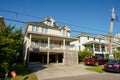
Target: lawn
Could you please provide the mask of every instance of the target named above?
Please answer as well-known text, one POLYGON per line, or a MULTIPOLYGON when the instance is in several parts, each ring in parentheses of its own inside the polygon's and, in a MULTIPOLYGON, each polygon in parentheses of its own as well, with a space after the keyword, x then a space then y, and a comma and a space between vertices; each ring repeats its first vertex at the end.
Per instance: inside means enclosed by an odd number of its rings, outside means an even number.
POLYGON ((93 71, 100 73, 103 73, 104 72, 103 68, 104 70, 104 66, 102 65, 97 67, 93 66, 90 66, 84 69, 88 70, 93 71))
POLYGON ((29 71, 27 67, 22 64, 17 64, 14 69, 17 75, 18 76, 14 78, 11 76, 7 79, 10 80, 38 80, 35 74, 33 74, 35 73, 30 71, 30 69, 29 71))

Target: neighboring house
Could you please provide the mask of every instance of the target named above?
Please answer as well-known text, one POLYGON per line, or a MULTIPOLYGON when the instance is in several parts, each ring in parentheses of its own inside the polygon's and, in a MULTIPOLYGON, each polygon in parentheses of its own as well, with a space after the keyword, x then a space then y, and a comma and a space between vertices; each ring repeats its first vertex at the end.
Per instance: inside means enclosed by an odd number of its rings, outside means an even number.
POLYGON ((120 32, 119 34, 115 34, 115 35, 113 39, 113 51, 115 51, 120 52, 120 32))
POLYGON ((74 38, 70 38, 70 33, 71 31, 69 27, 65 25, 63 26, 58 26, 55 21, 52 17, 49 17, 44 19, 39 22, 28 22, 26 26, 24 37, 24 51, 23 49, 24 57, 24 62, 27 63, 31 62, 48 63, 56 63, 73 64, 77 64, 78 62, 78 51, 77 51, 75 46, 70 46, 70 42, 78 40, 74 38))
POLYGON ((75 36, 74 38, 78 38, 78 40, 76 41, 71 42, 71 46, 72 45, 76 46, 78 51, 82 51, 86 48, 90 51, 91 51, 93 55, 100 55, 104 56, 104 54, 108 54, 109 53, 109 49, 108 44, 109 43, 106 36, 100 35, 92 35, 84 33, 82 33, 80 34, 75 36))
POLYGON ((5 25, 4 19, 1 15, 0 17, 0 26, 1 28, 6 26, 5 25))

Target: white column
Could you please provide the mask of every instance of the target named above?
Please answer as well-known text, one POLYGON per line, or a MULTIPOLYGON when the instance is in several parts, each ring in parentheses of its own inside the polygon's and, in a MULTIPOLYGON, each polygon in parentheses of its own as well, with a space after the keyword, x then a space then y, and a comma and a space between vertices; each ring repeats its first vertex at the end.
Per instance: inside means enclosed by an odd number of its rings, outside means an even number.
POLYGON ((56 63, 58 63, 58 54, 56 54, 56 63))
POLYGON ((95 44, 93 44, 93 55, 95 55, 95 52, 94 54, 95 50, 95 44))
POLYGON ((99 44, 100 52, 102 52, 101 44, 100 46, 99 44))
POLYGON ((49 64, 49 50, 47 53, 47 64, 49 64))
POLYGON ((63 39, 63 47, 65 50, 65 39, 63 39))
POLYGON ((48 49, 50 49, 50 37, 48 37, 48 49))
POLYGON ((107 52, 109 52, 106 44, 105 47, 105 52, 109 53, 107 52))

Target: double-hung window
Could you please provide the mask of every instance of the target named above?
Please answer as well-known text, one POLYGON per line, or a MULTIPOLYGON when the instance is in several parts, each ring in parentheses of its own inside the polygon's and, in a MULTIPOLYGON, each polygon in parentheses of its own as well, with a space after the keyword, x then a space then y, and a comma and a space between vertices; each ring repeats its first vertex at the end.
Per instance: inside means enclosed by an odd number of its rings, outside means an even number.
POLYGON ((47 33, 48 32, 48 28, 42 28, 42 33, 47 33))
POLYGON ((32 26, 32 31, 36 31, 36 26, 32 26))

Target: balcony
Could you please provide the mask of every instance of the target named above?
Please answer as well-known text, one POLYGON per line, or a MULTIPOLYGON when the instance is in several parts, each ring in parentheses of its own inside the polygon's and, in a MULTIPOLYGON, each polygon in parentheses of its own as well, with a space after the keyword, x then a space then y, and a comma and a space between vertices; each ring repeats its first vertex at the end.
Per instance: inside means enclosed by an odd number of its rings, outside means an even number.
POLYGON ((49 44, 49 46, 48 48, 48 44, 44 43, 41 43, 37 42, 39 43, 31 42, 30 48, 34 50, 40 51, 41 50, 57 50, 55 51, 59 50, 63 51, 64 50, 77 50, 75 46, 65 45, 66 46, 55 44, 49 44))

